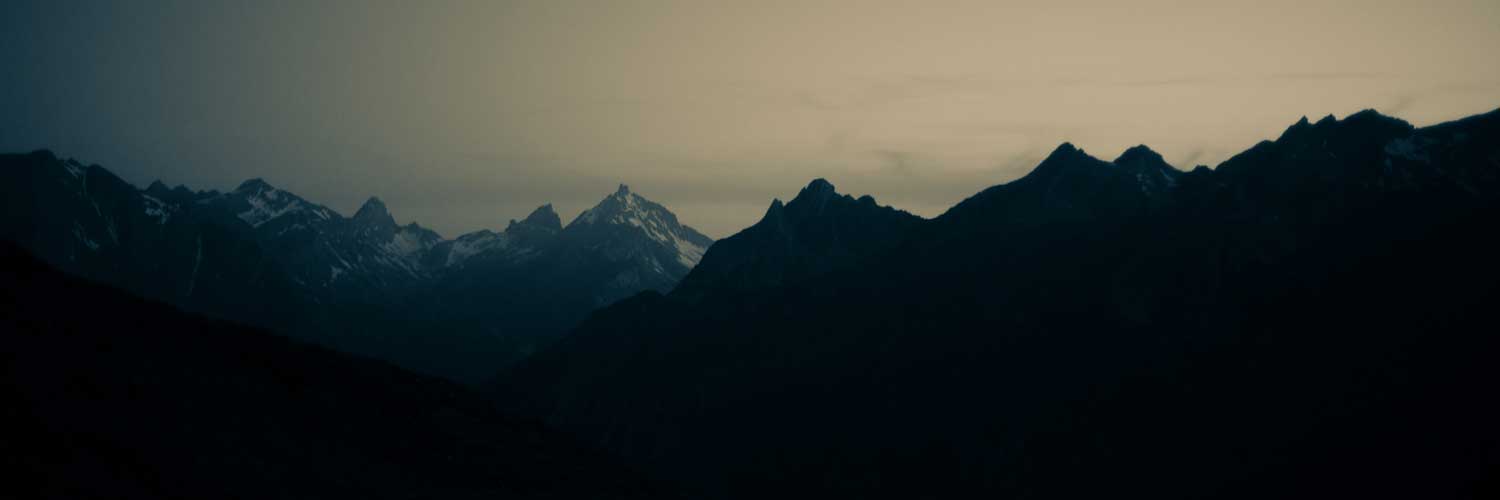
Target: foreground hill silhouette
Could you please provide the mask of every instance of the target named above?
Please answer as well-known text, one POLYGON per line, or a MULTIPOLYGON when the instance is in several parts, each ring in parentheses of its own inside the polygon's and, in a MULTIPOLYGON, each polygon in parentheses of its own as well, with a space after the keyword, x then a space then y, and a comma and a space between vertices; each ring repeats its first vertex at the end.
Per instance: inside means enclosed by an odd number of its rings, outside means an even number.
MULTIPOLYGON (((1357 497, 1474 498, 1500 494, 1500 402, 1488 395, 1500 373, 1495 307, 1500 278, 1500 111, 1422 129, 1368 110, 1339 120, 1304 121, 1216 167, 1179 171, 1142 145, 1106 162, 1065 143, 1024 178, 985 190, 929 222, 879 216, 879 206, 845 211, 792 210, 775 203, 762 223, 717 245, 672 294, 645 293, 599 311, 569 337, 512 370, 499 389, 500 398, 713 498, 766 498, 787 493, 839 498, 1353 498, 1357 497), (786 234, 843 234, 835 231, 770 231, 771 227, 862 228, 876 249, 841 265, 815 252, 850 255, 836 245, 788 245, 786 234)), ((833 188, 816 180, 797 199, 833 188)))
POLYGON ((0 487, 0 496, 14 498, 660 498, 664 494, 628 469, 530 421, 501 416, 483 399, 450 382, 412 374, 385 363, 356 358, 245 327, 186 314, 171 307, 62 274, 10 244, 0 244, 0 341, 0 387, 5 425, 0 438, 8 478, 0 487))

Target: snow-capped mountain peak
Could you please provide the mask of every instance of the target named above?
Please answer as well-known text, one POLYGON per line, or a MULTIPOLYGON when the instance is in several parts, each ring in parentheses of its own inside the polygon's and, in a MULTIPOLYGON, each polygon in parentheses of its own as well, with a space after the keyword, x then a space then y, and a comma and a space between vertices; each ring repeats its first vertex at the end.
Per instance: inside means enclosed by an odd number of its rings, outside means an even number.
POLYGON ((686 268, 694 267, 713 240, 703 235, 690 227, 680 224, 675 215, 663 206, 630 191, 628 185, 620 184, 617 190, 594 207, 584 211, 567 227, 566 231, 577 233, 587 232, 590 227, 599 226, 625 228, 643 235, 653 242, 663 246, 674 253, 676 263, 686 268))
POLYGON ((616 192, 605 198, 595 206, 581 213, 569 226, 600 224, 626 224, 639 227, 648 219, 655 218, 670 217, 672 224, 676 223, 675 215, 660 205, 631 192, 626 184, 620 184, 616 192))
POLYGON ((337 215, 323 207, 310 203, 291 193, 278 189, 258 177, 244 182, 232 192, 222 196, 245 203, 236 213, 237 217, 253 227, 258 228, 267 223, 288 215, 299 214, 309 215, 316 220, 329 220, 337 215))

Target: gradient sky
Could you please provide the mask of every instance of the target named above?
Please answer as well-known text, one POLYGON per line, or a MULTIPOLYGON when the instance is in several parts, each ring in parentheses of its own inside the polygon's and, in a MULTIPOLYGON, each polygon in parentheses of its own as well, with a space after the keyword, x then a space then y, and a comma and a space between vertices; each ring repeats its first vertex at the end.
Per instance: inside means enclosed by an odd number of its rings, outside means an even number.
POLYGON ((349 215, 370 194, 384 199, 400 222, 417 221, 446 235, 497 227, 551 201, 566 221, 624 183, 675 211, 681 220, 717 238, 757 221, 773 197, 788 198, 814 177, 826 177, 841 189, 931 217, 984 187, 1020 177, 1061 141, 1070 141, 1094 155, 1110 160, 1132 144, 1147 143, 1180 169, 1219 161, 1281 131, 1302 116, 1345 115, 1369 107, 1425 125, 1500 108, 1500 1, 1264 1, 832 2, 800 1, 572 2, 85 2, 8 0, 0 3, 0 53, 7 69, 0 83, 0 151, 46 149, 107 167, 142 187, 154 178, 199 189, 231 189, 247 177, 259 177, 349 215))

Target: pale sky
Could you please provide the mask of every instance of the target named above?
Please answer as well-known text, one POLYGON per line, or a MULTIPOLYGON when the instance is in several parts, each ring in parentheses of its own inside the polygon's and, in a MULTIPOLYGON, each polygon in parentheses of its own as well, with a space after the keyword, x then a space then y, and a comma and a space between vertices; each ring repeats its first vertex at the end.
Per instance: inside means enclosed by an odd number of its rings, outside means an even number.
POLYGON ((1146 143, 1180 168, 1217 162, 1279 132, 1302 116, 1345 115, 1370 107, 1422 126, 1500 108, 1500 1, 1267 1, 829 2, 803 1, 569 2, 84 2, 11 0, 0 4, 0 53, 8 70, 0 81, 0 151, 44 149, 107 167, 141 187, 155 179, 200 189, 229 189, 255 176, 350 215, 368 195, 381 196, 401 223, 415 220, 448 236, 483 228, 497 229, 544 203, 553 202, 566 221, 625 183, 712 237, 724 237, 756 221, 774 196, 787 199, 814 177, 826 177, 843 191, 930 217, 986 187, 1018 178, 1063 140, 1108 160, 1135 144, 1146 143))

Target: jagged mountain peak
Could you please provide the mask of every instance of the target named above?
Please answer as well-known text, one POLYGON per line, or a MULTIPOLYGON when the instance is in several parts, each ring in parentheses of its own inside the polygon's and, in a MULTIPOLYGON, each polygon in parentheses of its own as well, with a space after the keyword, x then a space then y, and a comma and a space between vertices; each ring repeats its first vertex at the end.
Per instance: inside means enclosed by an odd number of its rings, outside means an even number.
POLYGON ((1340 121, 1334 114, 1328 114, 1314 123, 1309 123, 1309 119, 1305 115, 1295 123, 1288 127, 1278 140, 1301 137, 1314 131, 1327 131, 1349 127, 1371 127, 1384 128, 1401 131, 1407 131, 1415 128, 1407 122, 1398 118, 1384 115, 1373 109, 1366 109, 1350 114, 1340 121))
POLYGON ((1437 126, 1418 129, 1401 119, 1384 115, 1371 108, 1347 115, 1342 121, 1329 115, 1310 125, 1301 119, 1274 141, 1264 141, 1220 163, 1214 170, 1215 174, 1230 179, 1257 178, 1259 183, 1247 183, 1243 189, 1289 189, 1287 186, 1319 179, 1323 182, 1337 182, 1371 189, 1407 189, 1419 184, 1454 184, 1458 190, 1472 190, 1479 186, 1467 173, 1441 172, 1432 167, 1432 152, 1426 148, 1441 143, 1432 132, 1442 128, 1437 126))
POLYGON ((1148 163, 1166 163, 1161 155, 1145 145, 1141 144, 1127 149, 1113 162, 1119 165, 1130 164, 1143 162, 1148 163))
POLYGON ((1148 195, 1154 195, 1163 193, 1175 186, 1182 172, 1168 164, 1160 154, 1143 145, 1139 145, 1128 149, 1117 159, 1113 163, 1127 175, 1133 175, 1141 190, 1148 195))
POLYGON ((769 218, 775 215, 779 215, 784 209, 784 203, 778 198, 774 198, 772 202, 768 208, 764 218, 769 218))
MULTIPOLYGON (((287 215, 299 214, 316 220, 325 221, 339 216, 324 207, 308 202, 293 193, 276 188, 261 178, 253 178, 242 182, 233 192, 221 194, 210 192, 212 196, 235 205, 237 217, 256 228, 287 215)), ((181 185, 172 191, 186 190, 181 185)))
POLYGON ((1061 157, 1078 154, 1087 154, 1070 142, 1063 142, 1056 147, 1049 155, 1048 158, 1061 157))
POLYGON ((1313 127, 1307 116, 1303 115, 1297 122, 1290 126, 1279 136, 1278 140, 1284 140, 1296 136, 1305 132, 1313 127))
POLYGON ((1028 176, 1062 167, 1067 167, 1080 165, 1099 166, 1108 166, 1108 162, 1101 160, 1090 155, 1084 150, 1077 147, 1070 142, 1064 142, 1058 146, 1041 162, 1034 169, 1028 176))
POLYGON ((395 225, 394 219, 390 214, 386 205, 378 197, 372 196, 364 202, 352 219, 358 222, 379 222, 384 223, 388 221, 391 226, 395 225))
POLYGON ((681 266, 681 271, 668 272, 658 269, 662 273, 672 275, 694 267, 713 240, 690 227, 680 224, 675 214, 665 207, 629 190, 626 185, 621 184, 618 190, 575 218, 560 234, 569 241, 591 241, 588 246, 597 246, 603 242, 614 242, 606 246, 637 248, 643 254, 665 250, 671 255, 670 261, 655 259, 651 267, 659 268, 666 262, 675 262, 681 266))
POLYGON ((1383 115, 1371 108, 1348 115, 1341 121, 1334 114, 1329 114, 1312 123, 1304 116, 1285 130, 1274 142, 1293 142, 1316 138, 1320 141, 1328 138, 1330 134, 1334 134, 1355 129, 1385 133, 1407 133, 1415 127, 1400 119, 1383 115))
POLYGON ((1112 168, 1112 164, 1094 157, 1069 142, 1065 142, 1061 144, 1031 171, 1023 179, 1051 178, 1057 175, 1064 175, 1068 173, 1082 173, 1090 175, 1098 175, 1112 168))
POLYGON ((1311 124, 1305 115, 1290 126, 1274 141, 1264 141, 1255 148, 1261 148, 1277 143, 1283 144, 1294 143, 1314 143, 1321 147, 1331 138, 1340 137, 1344 138, 1366 136, 1373 138, 1399 136, 1408 134, 1415 130, 1414 126, 1403 120, 1382 114, 1372 109, 1366 109, 1346 116, 1342 121, 1330 114, 1311 124))
POLYGON ((393 250, 404 256, 410 256, 415 249, 428 247, 433 243, 422 233, 431 233, 423 229, 416 231, 402 231, 382 200, 373 196, 367 200, 350 220, 348 228, 357 239, 376 244, 386 245, 388 250, 393 250), (401 243, 400 248, 390 247, 390 243, 401 243))
POLYGON ((831 192, 835 191, 835 186, 830 182, 824 178, 815 178, 802 190, 805 192, 831 192))
POLYGON ((1028 173, 1015 181, 990 187, 952 207, 937 219, 942 224, 966 225, 982 231, 998 219, 1024 219, 1040 221, 1056 217, 1070 217, 1121 209, 1136 209, 1143 205, 1140 197, 1153 198, 1174 187, 1181 172, 1167 164, 1158 153, 1143 145, 1129 148, 1113 163, 1092 156, 1068 142, 1064 142, 1028 173))
POLYGON ((893 208, 878 205, 873 197, 866 195, 859 198, 839 194, 829 180, 818 178, 809 183, 788 203, 773 198, 761 221, 717 243, 673 293, 679 297, 697 298, 713 289, 746 290, 767 287, 832 271, 888 249, 906 235, 907 231, 923 220, 919 217, 893 208))
MULTIPOLYGON (((621 183, 614 193, 606 197, 593 207, 584 211, 570 223, 569 227, 580 225, 590 225, 599 223, 616 224, 622 224, 631 223, 631 219, 639 219, 643 216, 670 216, 675 224, 675 216, 661 206, 631 191, 627 185, 621 183)), ((552 210, 549 205, 544 207, 548 213, 552 210)))
POLYGON ((362 213, 370 212, 373 213, 387 213, 387 207, 381 199, 375 196, 371 196, 364 202, 359 210, 356 214, 356 218, 362 213))
POLYGON ((1122 169, 1133 171, 1162 171, 1181 172, 1164 160, 1163 156, 1144 145, 1139 145, 1128 149, 1111 163, 1122 169))
POLYGON ((825 203, 830 198, 839 196, 833 184, 823 178, 816 178, 810 182, 807 186, 801 189, 797 195, 787 204, 794 205, 800 205, 809 203, 820 204, 825 203))
POLYGON ((1342 123, 1347 126, 1368 130, 1370 129, 1383 130, 1387 133, 1406 134, 1416 129, 1407 121, 1395 117, 1384 115, 1373 109, 1366 109, 1345 117, 1342 123))
POLYGON ((238 193, 249 194, 257 194, 269 191, 274 191, 277 189, 260 177, 249 179, 241 183, 234 191, 238 193))
MULTIPOLYGON (((774 199, 761 221, 783 217, 806 218, 824 216, 831 204, 852 209, 857 206, 876 211, 896 211, 892 208, 880 206, 873 196, 866 194, 856 198, 850 195, 839 193, 831 182, 823 178, 816 178, 803 188, 798 193, 791 201, 783 203, 780 199, 774 199)), ((839 209, 840 213, 847 214, 847 210, 839 209)))
MULTIPOLYGON (((560 217, 555 211, 551 203, 548 203, 537 208, 521 221, 521 223, 536 227, 543 228, 555 231, 562 229, 560 217)), ((513 220, 512 224, 516 224, 513 220)))

